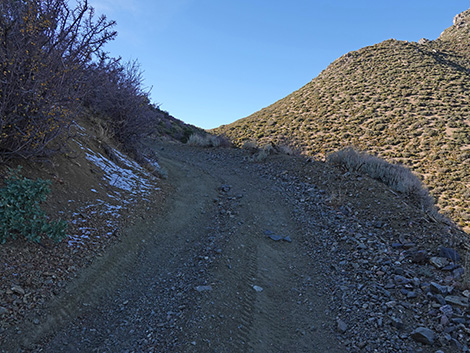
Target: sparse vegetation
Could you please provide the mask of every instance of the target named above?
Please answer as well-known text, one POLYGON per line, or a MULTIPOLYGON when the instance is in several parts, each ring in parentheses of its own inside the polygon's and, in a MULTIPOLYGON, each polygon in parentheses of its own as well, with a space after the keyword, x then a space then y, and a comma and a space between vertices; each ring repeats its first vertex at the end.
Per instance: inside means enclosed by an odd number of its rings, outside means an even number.
POLYGON ((61 220, 54 222, 50 222, 45 214, 40 208, 40 203, 45 201, 50 191, 50 181, 39 179, 35 181, 27 178, 21 177, 20 172, 20 168, 16 170, 10 170, 9 174, 4 183, 4 187, 0 189, 0 243, 4 243, 10 238, 14 239, 19 235, 24 236, 27 240, 35 242, 40 242, 42 236, 46 236, 57 242, 63 239, 66 235, 67 223, 61 220))
POLYGON ((187 144, 191 146, 202 147, 227 147, 231 144, 227 139, 222 136, 218 136, 205 133, 194 133, 188 138, 187 144))
POLYGON ((246 150, 254 153, 255 152, 258 150, 258 146, 255 140, 251 139, 247 139, 249 140, 245 140, 241 146, 242 148, 246 150))
POLYGON ((281 154, 286 155, 294 155, 295 153, 293 149, 290 146, 282 144, 283 145, 276 145, 271 142, 262 144, 264 145, 259 146, 255 140, 247 140, 243 142, 242 148, 251 154, 250 156, 250 160, 256 162, 263 162, 271 155, 281 154))
POLYGON ((440 210, 450 215, 455 222, 470 232, 470 198, 463 196, 470 185, 470 160, 468 156, 468 137, 470 133, 470 120, 468 112, 468 93, 470 85, 470 49, 467 26, 453 26, 442 34, 439 39, 422 44, 390 40, 343 55, 309 83, 290 95, 248 117, 214 130, 215 133, 223 133, 239 146, 250 140, 259 146, 269 142, 279 145, 286 141, 297 150, 312 157, 323 158, 330 153, 352 146, 376 155, 392 164, 400 163, 423 176, 423 182, 437 201, 440 210))
POLYGON ((422 208, 428 212, 434 212, 434 201, 428 191, 423 185, 417 176, 411 172, 411 170, 402 165, 392 164, 380 158, 370 155, 366 153, 357 151, 352 148, 346 148, 346 149, 334 152, 327 156, 327 161, 333 164, 341 166, 347 170, 361 173, 366 175, 385 184, 394 190, 407 196, 422 208))

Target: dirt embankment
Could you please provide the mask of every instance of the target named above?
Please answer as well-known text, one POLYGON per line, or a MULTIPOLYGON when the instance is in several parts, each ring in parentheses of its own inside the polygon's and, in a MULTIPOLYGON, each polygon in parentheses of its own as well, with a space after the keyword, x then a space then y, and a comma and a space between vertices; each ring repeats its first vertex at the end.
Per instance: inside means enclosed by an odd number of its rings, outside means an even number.
POLYGON ((242 150, 189 148, 185 146, 155 144, 163 165, 168 170, 171 192, 161 212, 148 214, 124 232, 123 239, 68 286, 67 291, 46 308, 39 323, 25 324, 22 333, 13 335, 1 346, 3 351, 37 351, 37 352, 337 352, 362 350, 389 352, 421 349, 434 352, 437 346, 444 349, 460 344, 462 348, 468 338, 469 318, 465 311, 467 307, 445 303, 445 293, 464 299, 457 274, 444 273, 431 265, 429 258, 441 245, 455 246, 444 239, 456 239, 461 236, 454 228, 428 222, 418 210, 408 205, 381 184, 356 175, 345 175, 320 163, 306 163, 305 160, 280 155, 261 164, 250 162, 242 150), (442 294, 444 302, 440 304, 432 298, 437 293, 425 290, 431 281, 452 289, 442 294), (434 333, 433 340, 421 347, 423 340, 411 332, 422 325, 434 333), (450 306, 449 322, 439 328, 436 323, 443 318, 439 313, 441 307, 450 306), (423 262, 409 257, 406 251, 413 250, 423 256, 423 262))

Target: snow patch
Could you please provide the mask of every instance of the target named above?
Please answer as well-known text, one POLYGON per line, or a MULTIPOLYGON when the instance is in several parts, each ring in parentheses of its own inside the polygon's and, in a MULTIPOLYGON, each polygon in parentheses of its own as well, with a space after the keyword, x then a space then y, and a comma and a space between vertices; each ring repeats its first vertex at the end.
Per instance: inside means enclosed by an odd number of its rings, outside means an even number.
POLYGON ((104 173, 104 178, 107 183, 112 186, 128 192, 135 195, 138 194, 147 194, 156 189, 154 185, 156 180, 154 176, 138 164, 117 150, 113 150, 113 152, 117 158, 120 165, 100 153, 87 149, 86 156, 87 159, 101 169, 104 173))
MULTIPOLYGON (((112 158, 84 147, 79 143, 85 154, 86 159, 96 167, 102 170, 103 174, 102 184, 107 184, 101 189, 89 189, 94 193, 99 194, 101 190, 107 190, 106 201, 98 198, 81 207, 77 211, 72 214, 72 218, 70 222, 73 226, 73 234, 68 235, 67 241, 69 246, 79 248, 88 244, 93 243, 93 239, 105 237, 106 239, 114 235, 119 226, 122 210, 137 200, 148 202, 150 193, 160 189, 156 186, 157 178, 149 171, 119 151, 112 149, 112 158), (104 225, 103 229, 90 226, 97 217, 103 221, 104 219, 104 225)), ((158 163, 153 162, 152 166, 159 167, 158 163)), ((76 202, 73 200, 68 200, 69 204, 76 202)))

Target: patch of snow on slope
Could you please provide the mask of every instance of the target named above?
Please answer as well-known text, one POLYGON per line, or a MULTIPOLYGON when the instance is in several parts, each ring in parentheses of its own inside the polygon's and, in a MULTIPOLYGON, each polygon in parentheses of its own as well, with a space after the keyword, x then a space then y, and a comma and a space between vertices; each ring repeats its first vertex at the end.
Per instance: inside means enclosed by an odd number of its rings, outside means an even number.
MULTIPOLYGON (((121 216, 121 211, 138 200, 146 202, 150 202, 148 196, 154 191, 159 189, 156 185, 157 178, 143 167, 120 152, 114 149, 111 152, 112 158, 108 158, 107 156, 84 147, 80 146, 85 152, 86 159, 95 166, 103 171, 103 177, 102 182, 106 183, 105 192, 107 201, 98 198, 81 207, 73 214, 70 223, 72 230, 67 239, 69 246, 78 248, 89 245, 94 243, 93 239, 103 237, 111 237, 119 227, 121 216), (101 225, 97 226, 93 220, 101 220, 101 225), (109 185, 113 187, 110 191, 109 185)), ((95 189, 90 190, 97 194, 101 193, 95 189)), ((158 162, 154 164, 158 167, 158 162)), ((70 203, 75 201, 69 200, 70 203)))
POLYGON ((68 246, 75 246, 79 247, 85 245, 85 242, 90 240, 91 236, 98 238, 101 236, 97 235, 98 229, 86 226, 90 221, 90 216, 96 214, 106 216, 105 227, 100 231, 104 232, 102 236, 111 236, 116 228, 117 229, 119 223, 118 221, 121 216, 119 212, 123 207, 120 205, 112 205, 98 198, 95 203, 90 203, 82 208, 77 212, 73 213, 71 222, 75 227, 76 225, 74 234, 68 234, 68 246))
POLYGON ((123 168, 110 159, 101 154, 88 149, 86 153, 86 158, 105 172, 105 179, 110 185, 129 192, 133 194, 137 193, 144 194, 156 189, 154 185, 156 178, 135 162, 131 160, 117 150, 113 150, 123 168))

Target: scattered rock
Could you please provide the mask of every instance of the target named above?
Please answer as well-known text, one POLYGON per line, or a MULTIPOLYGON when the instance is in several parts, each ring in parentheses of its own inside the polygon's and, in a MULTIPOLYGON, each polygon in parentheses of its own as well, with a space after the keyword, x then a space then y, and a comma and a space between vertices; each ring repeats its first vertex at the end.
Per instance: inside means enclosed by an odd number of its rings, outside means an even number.
POLYGON ((401 275, 395 275, 394 278, 394 282, 398 285, 405 285, 411 282, 409 279, 401 275))
POLYGON ((392 317, 391 320, 391 325, 397 329, 400 330, 402 330, 405 326, 402 320, 394 317, 392 317))
POLYGON ((195 287, 195 290, 199 292, 212 291, 212 289, 213 289, 211 285, 207 285, 205 286, 199 286, 195 287))
POLYGON ((404 244, 403 243, 403 248, 406 249, 411 249, 415 247, 417 245, 413 242, 408 242, 404 244))
POLYGON ((441 305, 446 305, 447 303, 444 297, 440 294, 435 294, 433 297, 437 303, 439 303, 441 305))
POLYGON ((412 338, 416 341, 421 343, 431 345, 434 343, 435 335, 434 331, 430 329, 423 327, 417 327, 411 334, 411 338, 412 338))
POLYGON ((279 241, 283 239, 283 237, 278 235, 277 235, 271 234, 266 236, 272 240, 277 241, 279 241))
POLYGON ((340 319, 338 319, 337 322, 337 330, 341 333, 345 333, 347 331, 348 327, 346 323, 340 319))
POLYGON ((430 289, 432 293, 445 295, 449 293, 448 291, 448 287, 446 286, 439 285, 438 283, 432 282, 430 284, 430 289))
POLYGON ((0 316, 8 313, 8 309, 4 308, 5 307, 0 307, 0 316))
POLYGON ((445 315, 449 317, 452 316, 453 312, 452 306, 448 305, 443 305, 445 306, 442 306, 439 310, 445 315))
POLYGON ((428 256, 426 251, 424 250, 418 250, 416 251, 408 251, 407 255, 413 263, 417 263, 419 264, 426 263, 428 260, 428 256))
POLYGON ((449 320, 447 315, 445 314, 444 313, 441 317, 440 322, 440 324, 444 327, 448 325, 450 321, 449 320))
POLYGON ((439 256, 454 261, 452 262, 456 262, 460 261, 460 257, 457 251, 453 249, 444 247, 441 247, 440 249, 439 256))
POLYGON ((451 263, 441 269, 444 271, 452 271, 460 266, 453 263, 451 263))
POLYGON ((264 289, 262 287, 255 285, 254 284, 253 289, 257 292, 262 292, 264 289))
POLYGON ((24 295, 25 293, 24 289, 18 285, 14 285, 11 287, 11 291, 17 294, 24 295))
POLYGON ((219 187, 219 191, 225 193, 229 192, 231 189, 232 188, 231 185, 228 185, 224 184, 226 185, 222 185, 219 187))
POLYGON ((430 263, 434 266, 439 269, 441 269, 449 264, 449 260, 447 258, 443 257, 431 257, 430 259, 430 263))
POLYGON ((282 236, 274 234, 272 231, 268 230, 267 229, 264 233, 267 237, 274 241, 285 241, 291 243, 292 241, 292 240, 289 235, 285 236, 282 236))
POLYGON ((469 306, 469 298, 451 295, 445 297, 445 301, 450 304, 452 304, 466 308, 469 306))
POLYGON ((281 240, 291 243, 292 242, 292 238, 291 240, 290 236, 286 236, 281 240))
POLYGON ((453 277, 456 279, 458 279, 464 275, 465 271, 463 267, 459 266, 459 267, 453 270, 452 273, 453 277))

